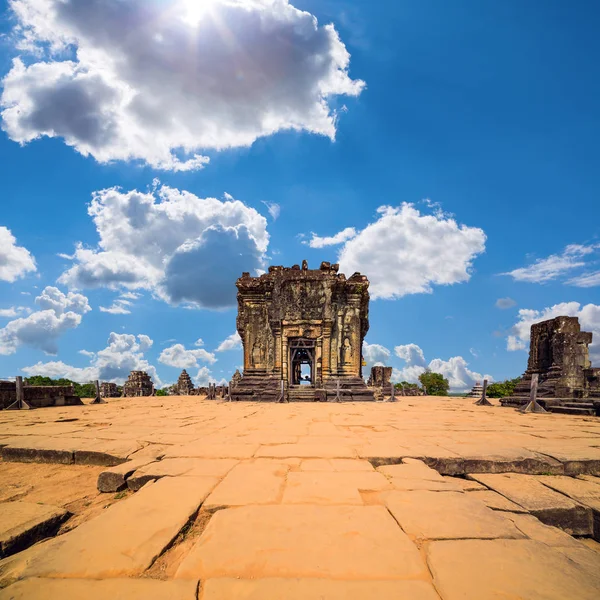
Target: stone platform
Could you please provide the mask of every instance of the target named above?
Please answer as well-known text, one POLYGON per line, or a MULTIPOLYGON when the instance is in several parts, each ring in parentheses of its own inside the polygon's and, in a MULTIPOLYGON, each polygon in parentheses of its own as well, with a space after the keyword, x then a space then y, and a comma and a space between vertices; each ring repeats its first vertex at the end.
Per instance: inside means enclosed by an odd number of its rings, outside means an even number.
MULTIPOLYGON (((11 478, 21 469, 57 469, 67 476, 71 470, 96 469, 107 508, 93 512, 54 537, 0 560, 0 600, 11 598, 177 598, 211 600, 231 598, 274 599, 410 598, 414 600, 495 599, 598 599, 600 590, 600 510, 600 423, 596 418, 521 413, 501 407, 476 407, 468 399, 402 398, 398 403, 301 403, 279 404, 209 401, 190 396, 111 400, 106 404, 0 414, 0 490, 12 488, 11 478)), ((15 495, 0 493, 0 499, 15 503, 15 495)), ((25 500, 36 503, 36 485, 25 500)))

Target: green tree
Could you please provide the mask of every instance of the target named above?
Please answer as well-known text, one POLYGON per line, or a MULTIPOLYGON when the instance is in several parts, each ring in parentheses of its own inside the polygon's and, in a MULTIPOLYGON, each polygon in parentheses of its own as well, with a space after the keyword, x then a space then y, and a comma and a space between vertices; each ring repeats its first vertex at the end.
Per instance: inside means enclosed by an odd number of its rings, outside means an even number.
POLYGON ((421 384, 425 389, 428 395, 441 396, 447 396, 449 389, 449 381, 441 374, 432 372, 428 369, 418 377, 421 384))
POLYGON ((494 398, 501 398, 511 396, 514 392, 516 385, 520 382, 521 378, 517 378, 513 379, 510 379, 500 382, 493 383, 487 386, 487 396, 494 398))
POLYGON ((169 388, 165 387, 166 388, 158 389, 156 391, 156 396, 168 396, 169 394, 169 388))

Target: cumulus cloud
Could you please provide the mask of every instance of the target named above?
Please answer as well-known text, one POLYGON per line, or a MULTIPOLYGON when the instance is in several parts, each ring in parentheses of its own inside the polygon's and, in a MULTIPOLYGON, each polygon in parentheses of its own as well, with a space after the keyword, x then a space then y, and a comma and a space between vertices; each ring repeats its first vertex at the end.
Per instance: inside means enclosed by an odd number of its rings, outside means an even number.
POLYGON ((134 303, 133 301, 139 298, 140 294, 129 292, 124 292, 117 298, 114 301, 110 307, 99 306, 99 310, 104 313, 124 315, 127 314, 131 314, 130 308, 134 303))
POLYGON ((67 330, 77 328, 82 320, 82 316, 91 310, 87 299, 84 295, 71 292, 65 294, 55 287, 47 286, 35 300, 40 309, 27 316, 10 321, 4 328, 0 329, 0 355, 9 355, 15 353, 20 346, 24 345, 39 349, 50 355, 55 355, 58 351, 57 341, 67 330))
POLYGON ((220 343, 216 351, 219 352, 242 349, 242 341, 237 331, 236 331, 220 343))
POLYGON ((356 229, 352 227, 348 227, 333 236, 327 237, 321 237, 314 233, 312 233, 312 238, 307 242, 302 242, 307 244, 312 248, 321 248, 329 246, 341 244, 353 238, 357 235, 356 229))
POLYGON ((109 337, 107 347, 95 353, 87 352, 83 355, 90 357, 90 365, 83 367, 76 367, 59 361, 40 363, 21 369, 28 375, 43 375, 55 378, 64 377, 80 383, 96 380, 106 381, 123 384, 132 370, 139 370, 146 371, 151 377, 156 386, 163 385, 155 369, 144 357, 144 353, 150 349, 154 341, 146 335, 119 334, 112 332, 109 337))
MULTIPOLYGON (((534 283, 543 283, 557 279, 568 272, 586 266, 586 257, 596 252, 600 245, 594 244, 588 245, 572 244, 565 247, 562 253, 553 255, 537 260, 529 266, 515 269, 502 275, 509 275, 516 281, 534 283)), ((566 282, 579 287, 590 287, 599 283, 600 279, 596 282, 593 274, 583 274, 566 282)))
POLYGON ((216 361, 215 355, 203 349, 187 350, 183 344, 175 344, 165 349, 161 352, 158 361, 166 365, 183 369, 187 369, 197 367, 199 361, 207 362, 213 365, 216 361))
POLYGON ((263 266, 269 241, 266 219, 255 210, 226 194, 223 201, 212 198, 200 198, 189 192, 163 186, 146 193, 134 191, 124 192, 114 188, 96 192, 88 209, 99 235, 98 248, 86 248, 79 243, 72 258, 74 264, 60 276, 58 281, 73 288, 105 287, 130 291, 145 289, 167 302, 215 309, 236 305, 235 281, 243 271, 254 271, 263 266))
POLYGON ((36 268, 35 261, 30 252, 25 248, 18 245, 15 237, 7 227, 0 226, 0 281, 13 282, 22 277, 28 272, 35 272, 36 268))
POLYGON ((560 316, 578 317, 582 331, 591 331, 593 335, 593 341, 590 347, 590 358, 597 367, 600 360, 600 306, 591 303, 583 306, 576 301, 560 303, 540 310, 530 309, 519 309, 517 323, 512 327, 511 332, 507 339, 507 350, 511 351, 525 349, 529 347, 531 325, 560 316))
POLYGON ((44 136, 61 138, 84 156, 92 155, 98 162, 138 159, 158 169, 184 171, 201 168, 209 161, 197 151, 249 146, 258 138, 286 130, 306 131, 334 138, 337 114, 328 103, 336 95, 358 96, 365 84, 348 76, 350 56, 333 25, 319 26, 314 15, 297 9, 285 0, 213 0, 209 3, 189 0, 130 0, 124 3, 101 0, 11 0, 10 5, 16 18, 16 46, 25 56, 15 59, 12 68, 3 81, 4 90, 1 98, 3 126, 10 138, 23 144, 44 136))
POLYGON ((517 305, 516 301, 509 297, 505 297, 507 298, 500 298, 496 301, 495 306, 498 308, 503 310, 508 309, 513 307, 517 305))
POLYGON ((388 348, 378 344, 370 344, 363 340, 362 356, 367 365, 363 367, 363 375, 365 378, 369 376, 372 367, 378 365, 389 366, 389 361, 391 354, 388 348))
POLYGON ((348 276, 357 270, 367 275, 371 283, 370 291, 373 298, 395 299, 409 294, 432 293, 432 285, 448 285, 468 281, 471 276, 473 259, 485 250, 486 237, 482 229, 458 224, 452 217, 439 212, 433 215, 423 215, 412 204, 404 203, 398 207, 383 206, 378 209, 379 218, 344 243, 339 253, 340 270, 348 276))
POLYGON ((422 349, 416 344, 398 345, 394 349, 396 356, 403 360, 405 364, 401 369, 393 369, 393 381, 405 381, 417 384, 419 376, 428 369, 434 372, 442 374, 449 381, 451 392, 463 392, 471 389, 475 383, 484 379, 494 381, 490 375, 483 375, 468 368, 468 362, 461 356, 453 357, 447 360, 436 358, 427 363, 422 349))

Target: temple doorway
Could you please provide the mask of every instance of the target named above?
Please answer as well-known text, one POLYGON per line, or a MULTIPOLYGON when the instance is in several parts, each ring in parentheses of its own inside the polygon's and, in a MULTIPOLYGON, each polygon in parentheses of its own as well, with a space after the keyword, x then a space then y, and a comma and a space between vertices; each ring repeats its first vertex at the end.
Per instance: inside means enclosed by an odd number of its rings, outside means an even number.
POLYGON ((296 338, 289 341, 290 379, 290 385, 297 386, 301 385, 310 386, 315 386, 315 340, 304 338, 296 338))

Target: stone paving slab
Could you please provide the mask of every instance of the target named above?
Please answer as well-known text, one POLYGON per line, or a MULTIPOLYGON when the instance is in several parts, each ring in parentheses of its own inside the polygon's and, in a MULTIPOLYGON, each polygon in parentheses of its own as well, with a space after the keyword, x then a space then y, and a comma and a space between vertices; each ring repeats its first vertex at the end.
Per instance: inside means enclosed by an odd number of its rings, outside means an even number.
POLYGON ((287 457, 312 458, 356 458, 356 453, 348 444, 331 443, 309 443, 287 444, 281 444, 265 446, 261 446, 255 455, 258 457, 284 458, 287 457))
POLYGON ((0 561, 0 580, 21 579, 31 577, 101 578, 134 576, 143 572, 170 543, 196 512, 218 480, 214 478, 179 477, 162 479, 155 483, 149 484, 140 492, 121 502, 113 505, 99 516, 81 525, 68 533, 33 547, 21 553, 0 561))
POLYGON ((370 472, 374 471, 373 465, 368 460, 336 458, 328 459, 314 458, 316 459, 305 459, 301 461, 300 470, 305 471, 342 471, 366 471, 370 472))
POLYGON ((219 577, 250 579, 281 577, 369 580, 387 579, 391 580, 422 578, 426 576, 426 567, 417 549, 382 506, 345 506, 275 505, 271 506, 248 506, 218 511, 212 518, 205 531, 179 567, 176 577, 208 579, 219 577))
POLYGON ((541 521, 532 515, 528 514, 507 513, 506 517, 510 519, 517 527, 522 532, 529 538, 553 547, 567 547, 576 548, 581 546, 581 542, 559 528, 543 524, 541 521))
POLYGON ((390 485, 384 476, 375 472, 316 472, 308 472, 290 473, 287 478, 287 482, 282 502, 286 504, 313 504, 330 505, 341 504, 362 505, 363 503, 359 490, 374 491, 388 489, 390 485))
POLYGON ((99 474, 97 486, 98 490, 105 493, 116 492, 127 487, 126 479, 137 469, 145 466, 153 461, 152 457, 144 459, 140 458, 141 459, 131 460, 106 470, 99 474))
POLYGON ((494 510, 517 513, 528 513, 528 511, 500 494, 491 490, 475 490, 468 492, 468 493, 478 500, 482 501, 485 505, 494 510))
POLYGON ((472 493, 452 492, 410 491, 405 492, 393 491, 382 494, 383 501, 404 531, 414 538, 422 540, 474 538, 488 539, 499 538, 519 538, 523 536, 513 523, 501 514, 488 508, 484 503, 472 497, 472 493))
POLYGON ((584 564, 577 563, 557 550, 537 541, 500 539, 496 540, 461 540, 432 542, 427 549, 428 563, 432 573, 435 587, 444 600, 498 600, 511 598, 522 600, 597 600, 600 589, 600 583, 584 564))
POLYGON ((223 578, 209 580, 203 584, 202 600, 339 600, 375 599, 380 600, 441 600, 431 583, 423 581, 339 581, 323 579, 287 579, 275 578, 255 580, 244 580, 223 578))
POLYGON ((78 579, 44 579, 32 578, 14 584, 4 590, 0 590, 0 600, 149 600, 196 600, 198 582, 192 580, 160 581, 148 579, 114 579, 100 580, 78 579))
POLYGON ((258 449, 258 444, 213 443, 207 442, 205 438, 200 441, 175 446, 168 450, 165 454, 165 458, 216 458, 247 459, 252 458, 258 449))
POLYGON ((464 491, 473 491, 480 490, 478 491, 488 490, 487 487, 475 481, 458 477, 443 476, 444 481, 448 482, 453 484, 459 488, 464 491))
POLYGON ((203 507, 207 510, 213 510, 217 508, 228 506, 239 506, 253 504, 272 504, 280 501, 285 482, 285 478, 289 468, 287 464, 268 461, 269 463, 261 462, 257 464, 251 463, 243 463, 234 467, 216 487, 206 500, 203 507))
POLYGON ((235 459, 208 459, 186 458, 166 458, 160 461, 154 461, 142 466, 127 478, 127 485, 132 491, 136 491, 140 489, 149 481, 166 477, 173 477, 183 475, 197 477, 216 477, 220 478, 226 475, 239 461, 235 459))
POLYGON ((38 503, 17 501, 0 504, 0 558, 13 554, 22 550, 44 538, 54 535, 60 526, 69 516, 69 512, 61 508, 38 503))
POLYGON ((593 522, 591 509, 578 503, 562 494, 550 489, 533 476, 529 475, 510 474, 484 474, 470 475, 473 479, 494 490, 525 509, 546 524, 559 527, 573 535, 591 535, 593 531, 593 522))

